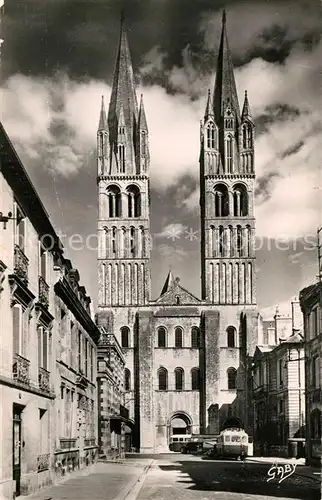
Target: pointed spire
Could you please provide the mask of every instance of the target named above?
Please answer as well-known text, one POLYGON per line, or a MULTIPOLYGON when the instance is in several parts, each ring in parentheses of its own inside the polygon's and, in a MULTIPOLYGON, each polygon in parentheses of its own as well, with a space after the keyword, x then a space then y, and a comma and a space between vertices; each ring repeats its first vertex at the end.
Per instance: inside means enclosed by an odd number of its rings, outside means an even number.
POLYGON ((172 272, 170 268, 164 285, 161 292, 161 295, 163 295, 169 291, 170 289, 174 284, 174 280, 172 272))
POLYGON ((140 102, 139 115, 138 122, 138 126, 139 130, 148 131, 146 117, 143 100, 143 94, 141 94, 140 102))
POLYGON ((105 106, 104 100, 104 96, 102 96, 101 105, 100 116, 99 120, 98 131, 106 131, 107 129, 107 120, 105 106))
POLYGON ((126 127, 133 129, 136 123, 138 114, 138 108, 135 87, 132 63, 124 20, 124 11, 121 15, 120 35, 112 88, 111 97, 108 115, 108 122, 112 138, 115 139, 117 132, 117 123, 121 106, 123 106, 124 115, 126 127))
POLYGON ((226 26, 226 12, 223 10, 222 23, 222 31, 219 52, 218 56, 216 77, 214 93, 214 106, 215 116, 218 123, 223 116, 227 104, 229 100, 238 121, 240 121, 240 112, 234 74, 231 54, 228 41, 226 26))
POLYGON ((206 107, 204 119, 205 118, 206 121, 209 117, 213 117, 214 116, 213 105, 211 94, 211 90, 209 88, 208 90, 208 95, 206 107))
POLYGON ((252 118, 248 98, 247 90, 245 90, 245 95, 243 107, 242 114, 242 119, 247 119, 252 122, 252 118))

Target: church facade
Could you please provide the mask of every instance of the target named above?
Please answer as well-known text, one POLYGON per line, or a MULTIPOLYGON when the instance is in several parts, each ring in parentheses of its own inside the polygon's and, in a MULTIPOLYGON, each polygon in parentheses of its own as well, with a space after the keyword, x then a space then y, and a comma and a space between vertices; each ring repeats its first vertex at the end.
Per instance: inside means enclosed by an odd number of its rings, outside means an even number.
POLYGON ((201 275, 202 298, 195 297, 169 272, 160 296, 153 300, 151 296, 150 171, 149 133, 142 95, 138 104, 126 28, 122 22, 110 103, 106 113, 103 99, 97 135, 98 170, 97 177, 99 206, 98 225, 98 269, 99 291, 97 320, 99 326, 114 333, 122 348, 126 364, 124 385, 126 405, 134 422, 133 445, 142 452, 168 451, 170 436, 175 433, 218 434, 223 427, 236 422, 252 433, 252 422, 249 412, 251 393, 247 375, 247 364, 256 347, 259 318, 256 307, 254 186, 255 178, 254 155, 254 125, 246 92, 242 111, 239 106, 224 13, 214 92, 209 92, 200 130, 200 159, 201 275))

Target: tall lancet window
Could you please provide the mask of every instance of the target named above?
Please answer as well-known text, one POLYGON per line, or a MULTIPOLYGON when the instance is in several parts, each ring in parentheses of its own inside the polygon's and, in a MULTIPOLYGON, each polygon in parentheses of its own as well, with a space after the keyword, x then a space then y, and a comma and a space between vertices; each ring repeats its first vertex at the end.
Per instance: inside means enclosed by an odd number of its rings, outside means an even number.
POLYGON ((233 141, 231 136, 229 135, 226 140, 226 159, 227 171, 228 173, 232 173, 233 163, 233 141))
POLYGON ((116 227, 113 227, 112 230, 111 247, 112 253, 114 257, 116 253, 116 227))
POLYGON ((130 229, 130 251, 131 255, 134 255, 135 251, 135 229, 136 228, 132 227, 130 229))
POLYGON ((242 133, 243 135, 243 147, 244 149, 248 149, 252 148, 252 131, 251 127, 249 123, 247 123, 243 125, 242 133))
POLYGON ((207 134, 207 148, 215 148, 215 134, 214 125, 212 122, 207 125, 207 130, 206 128, 207 134))
POLYGON ((125 173, 125 146, 122 144, 118 146, 119 160, 120 171, 121 173, 125 173))

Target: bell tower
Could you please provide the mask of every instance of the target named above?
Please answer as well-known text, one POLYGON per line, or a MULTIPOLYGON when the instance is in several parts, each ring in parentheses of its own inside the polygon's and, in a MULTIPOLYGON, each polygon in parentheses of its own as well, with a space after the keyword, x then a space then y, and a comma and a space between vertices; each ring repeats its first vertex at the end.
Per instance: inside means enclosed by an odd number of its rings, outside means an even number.
POLYGON ((256 305, 255 284, 255 238, 254 193, 255 174, 254 167, 254 125, 251 115, 248 97, 246 91, 242 114, 240 112, 231 56, 226 29, 226 15, 224 11, 222 23, 222 32, 218 57, 216 78, 213 96, 209 90, 204 118, 201 122, 200 131, 200 188, 201 228, 202 298, 208 302, 219 305, 256 305))
POLYGON ((150 249, 151 245, 150 226, 149 165, 150 161, 147 123, 142 96, 138 107, 131 59, 124 19, 121 20, 120 37, 108 114, 106 114, 104 99, 102 101, 97 137, 97 157, 98 171, 97 175, 99 203, 98 226, 98 249, 99 307, 110 306, 138 306, 148 304, 150 297, 150 249))

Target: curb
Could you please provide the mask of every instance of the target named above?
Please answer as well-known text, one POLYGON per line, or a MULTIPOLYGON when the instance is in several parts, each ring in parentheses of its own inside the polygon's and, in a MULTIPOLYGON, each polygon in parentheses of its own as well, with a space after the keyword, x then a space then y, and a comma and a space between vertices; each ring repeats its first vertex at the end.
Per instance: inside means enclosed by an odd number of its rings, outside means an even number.
POLYGON ((154 462, 154 460, 152 460, 149 464, 145 466, 143 471, 142 472, 135 480, 131 481, 131 483, 125 486, 121 492, 113 499, 116 500, 135 500, 137 497, 144 483, 146 477, 148 473, 154 462))

